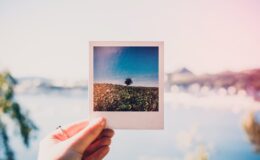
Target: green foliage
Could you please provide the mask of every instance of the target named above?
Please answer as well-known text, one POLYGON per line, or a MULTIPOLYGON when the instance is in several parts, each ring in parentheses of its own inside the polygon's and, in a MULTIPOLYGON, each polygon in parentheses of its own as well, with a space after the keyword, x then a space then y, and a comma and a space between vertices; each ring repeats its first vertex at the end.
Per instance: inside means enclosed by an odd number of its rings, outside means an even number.
POLYGON ((30 140, 32 131, 37 129, 36 125, 33 122, 28 116, 27 114, 23 113, 20 106, 14 99, 14 92, 13 88, 14 86, 17 82, 10 74, 6 72, 7 73, 0 73, 0 148, 1 146, 0 155, 0 159, 6 159, 11 160, 15 159, 13 150, 9 144, 9 136, 7 130, 8 130, 7 126, 9 125, 10 120, 15 123, 15 126, 19 131, 23 140, 23 142, 27 147, 29 144, 30 140))

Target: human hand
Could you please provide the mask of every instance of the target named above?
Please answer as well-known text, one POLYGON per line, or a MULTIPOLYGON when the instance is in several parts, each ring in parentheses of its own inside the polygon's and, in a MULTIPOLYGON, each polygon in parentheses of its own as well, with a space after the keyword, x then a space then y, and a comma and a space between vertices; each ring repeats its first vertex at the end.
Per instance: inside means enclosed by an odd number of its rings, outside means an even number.
POLYGON ((50 134, 41 141, 39 151, 38 160, 101 160, 106 156, 109 151, 109 146, 111 143, 111 139, 114 134, 114 131, 110 129, 104 129, 106 125, 106 120, 103 118, 98 118, 91 121, 85 121, 77 122, 68 126, 63 128, 63 133, 57 130, 50 134))

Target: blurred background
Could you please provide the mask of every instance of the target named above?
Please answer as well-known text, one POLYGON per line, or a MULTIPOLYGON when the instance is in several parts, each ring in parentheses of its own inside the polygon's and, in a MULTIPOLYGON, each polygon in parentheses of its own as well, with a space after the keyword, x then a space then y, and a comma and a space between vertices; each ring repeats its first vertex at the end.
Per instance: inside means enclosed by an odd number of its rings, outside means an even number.
POLYGON ((122 1, 118 0, 104 1, 96 0, 90 1, 86 0, 40 1, 27 0, 23 1, 14 0, 10 1, 0 0, 0 155, 0 159, 34 160, 37 156, 39 141, 48 133, 57 127, 81 119, 88 118, 88 44, 90 40, 165 41, 165 95, 164 99, 165 109, 165 129, 160 131, 117 130, 110 152, 106 159, 147 160, 256 160, 260 158, 260 65, 259 61, 260 57, 260 2, 256 0, 184 0, 180 1, 174 0, 140 0, 122 1))

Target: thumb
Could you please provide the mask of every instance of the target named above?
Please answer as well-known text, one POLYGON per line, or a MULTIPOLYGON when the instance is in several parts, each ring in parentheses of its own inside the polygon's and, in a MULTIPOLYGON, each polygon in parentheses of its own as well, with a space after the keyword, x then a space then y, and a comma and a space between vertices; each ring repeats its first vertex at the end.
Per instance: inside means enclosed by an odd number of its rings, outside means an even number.
POLYGON ((106 126, 106 122, 105 118, 101 117, 102 118, 93 119, 95 120, 90 121, 89 125, 88 125, 83 129, 79 132, 69 139, 68 139, 67 143, 69 143, 71 148, 76 151, 83 154, 85 150, 99 135, 105 127, 106 126))

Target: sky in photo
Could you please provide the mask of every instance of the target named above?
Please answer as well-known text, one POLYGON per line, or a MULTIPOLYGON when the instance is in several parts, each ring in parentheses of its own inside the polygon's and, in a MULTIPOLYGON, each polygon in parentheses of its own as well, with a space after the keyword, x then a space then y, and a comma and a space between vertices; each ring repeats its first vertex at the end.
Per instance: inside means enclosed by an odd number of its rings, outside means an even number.
POLYGON ((134 81, 132 85, 137 86, 158 86, 158 78, 159 62, 158 47, 130 46, 132 47, 94 47, 94 82, 99 83, 105 83, 124 84, 125 78, 130 78, 134 81))

